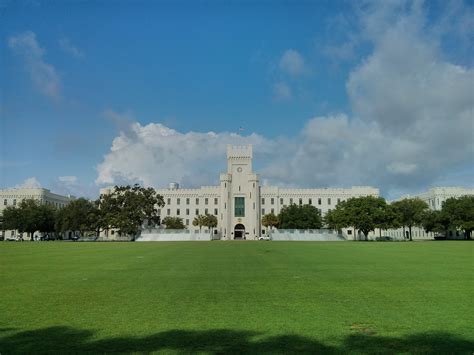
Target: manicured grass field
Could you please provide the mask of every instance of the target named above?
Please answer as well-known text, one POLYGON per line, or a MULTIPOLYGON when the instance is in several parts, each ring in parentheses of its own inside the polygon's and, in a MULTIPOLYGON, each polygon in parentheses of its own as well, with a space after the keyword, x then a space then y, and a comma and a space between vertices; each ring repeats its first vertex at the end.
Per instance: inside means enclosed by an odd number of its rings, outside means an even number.
POLYGON ((474 353, 474 242, 358 243, 284 242, 96 243, 42 242, 6 243, 0 245, 0 353, 142 352, 263 353, 321 352, 334 353, 358 352, 363 353, 474 353))

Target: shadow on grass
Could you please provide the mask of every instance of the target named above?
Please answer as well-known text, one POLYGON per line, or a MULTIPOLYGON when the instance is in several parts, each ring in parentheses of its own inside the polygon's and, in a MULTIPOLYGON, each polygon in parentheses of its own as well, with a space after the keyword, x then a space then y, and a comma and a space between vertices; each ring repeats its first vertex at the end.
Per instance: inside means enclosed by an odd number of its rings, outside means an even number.
POLYGON ((0 354, 18 353, 99 353, 122 352, 127 353, 134 352, 173 351, 187 353, 194 353, 198 352, 211 354, 236 353, 270 353, 274 354, 309 353, 345 353, 350 352, 369 353, 471 353, 474 349, 474 342, 446 333, 440 333, 420 334, 406 337, 396 338, 357 334, 351 335, 344 339, 339 347, 327 346, 313 339, 294 335, 267 337, 255 332, 228 330, 223 329, 203 331, 171 330, 144 337, 122 337, 94 340, 94 331, 80 330, 69 327, 50 327, 37 330, 19 332, 8 335, 0 336, 0 354))

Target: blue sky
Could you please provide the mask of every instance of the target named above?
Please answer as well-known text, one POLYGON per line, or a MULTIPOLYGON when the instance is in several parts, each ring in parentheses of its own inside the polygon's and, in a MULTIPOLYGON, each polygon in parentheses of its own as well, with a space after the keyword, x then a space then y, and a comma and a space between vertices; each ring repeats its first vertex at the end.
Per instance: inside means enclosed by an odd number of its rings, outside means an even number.
POLYGON ((55 191, 95 197, 100 186, 132 182, 161 187, 171 180, 187 185, 214 184, 223 166, 226 143, 252 143, 256 152, 256 166, 267 183, 306 187, 376 185, 388 197, 422 190, 438 184, 473 186, 473 103, 472 2, 453 2, 243 1, 1 1, 1 16, 0 187, 40 184, 55 191), (440 139, 450 146, 439 152, 440 139), (450 143, 464 138, 464 145, 450 143))

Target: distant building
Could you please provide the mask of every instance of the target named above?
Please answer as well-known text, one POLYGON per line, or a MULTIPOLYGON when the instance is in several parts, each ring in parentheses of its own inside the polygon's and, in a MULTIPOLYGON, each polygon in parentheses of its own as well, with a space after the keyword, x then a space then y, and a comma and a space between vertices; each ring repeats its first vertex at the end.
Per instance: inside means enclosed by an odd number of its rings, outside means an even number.
MULTIPOLYGON (((161 219, 169 216, 181 218, 188 229, 199 230, 191 224, 197 215, 211 214, 216 216, 218 220, 216 231, 224 240, 241 239, 257 240, 266 230, 261 224, 261 219, 263 215, 270 213, 278 214, 283 207, 292 204, 310 204, 321 210, 323 215, 339 203, 353 197, 368 196, 379 196, 379 189, 372 187, 332 188, 302 189, 294 189, 260 185, 260 176, 253 172, 252 165, 253 155, 252 146, 229 146, 227 148, 227 172, 220 175, 220 184, 216 186, 205 186, 195 189, 181 189, 177 183, 171 183, 167 189, 156 189, 157 193, 163 196, 165 205, 160 211, 161 219)), ((101 194, 106 194, 112 192, 110 188, 101 190, 101 194)))
MULTIPOLYGON (((49 190, 44 188, 11 188, 7 189, 0 189, 0 216, 2 215, 5 208, 12 206, 18 206, 24 199, 32 199, 37 201, 42 204, 51 205, 60 208, 65 206, 76 197, 72 196, 65 196, 53 193, 49 190)), ((2 230, 0 235, 5 239, 10 238, 15 238, 19 235, 17 230, 2 230)))
POLYGON ((399 200, 409 198, 418 198, 426 202, 431 210, 441 210, 444 202, 445 201, 450 198, 458 198, 462 196, 470 195, 474 195, 474 189, 471 189, 459 187, 434 187, 427 191, 419 194, 413 195, 406 195, 402 196, 399 200))
MULTIPOLYGON (((474 189, 458 187, 435 187, 428 190, 428 191, 413 195, 404 195, 397 200, 400 200, 410 198, 418 198, 426 202, 431 210, 441 210, 444 202, 450 198, 458 198, 464 196, 474 196, 474 189)), ((422 240, 429 239, 433 239, 436 233, 429 233, 420 227, 412 227, 412 239, 417 239, 422 240)), ((387 231, 386 235, 387 235, 395 239, 408 239, 409 237, 407 229, 400 228, 398 229, 392 229, 387 231)), ((462 231, 450 230, 448 233, 447 237, 453 239, 464 239, 464 235, 462 231)), ((377 233, 373 233, 369 237, 374 237, 377 233)))

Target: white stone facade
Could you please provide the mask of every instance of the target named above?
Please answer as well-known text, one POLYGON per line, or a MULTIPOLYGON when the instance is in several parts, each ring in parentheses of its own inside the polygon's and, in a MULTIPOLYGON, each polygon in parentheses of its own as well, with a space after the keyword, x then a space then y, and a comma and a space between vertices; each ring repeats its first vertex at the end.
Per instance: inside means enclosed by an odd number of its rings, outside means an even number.
MULTIPOLYGON (((338 202, 346 200, 351 197, 368 196, 379 196, 379 189, 372 187, 354 187, 346 189, 338 188, 304 189, 292 189, 269 186, 260 186, 260 176, 253 172, 252 165, 253 153, 251 145, 247 146, 227 146, 227 172, 220 175, 220 184, 216 186, 206 186, 195 189, 182 189, 176 184, 171 183, 168 189, 156 189, 157 193, 163 196, 165 205, 160 211, 161 219, 169 216, 181 218, 188 229, 198 230, 198 227, 191 226, 196 215, 213 214, 218 218, 218 226, 216 230, 224 240, 239 239, 255 240, 261 236, 264 228, 261 224, 262 215, 270 213, 278 214, 283 207, 292 204, 310 204, 320 209, 323 215, 330 209, 334 208, 338 202)), ((111 189, 102 189, 100 193, 108 193, 111 189)))

